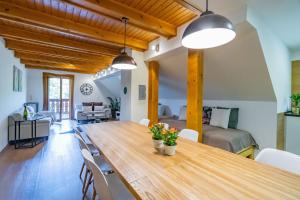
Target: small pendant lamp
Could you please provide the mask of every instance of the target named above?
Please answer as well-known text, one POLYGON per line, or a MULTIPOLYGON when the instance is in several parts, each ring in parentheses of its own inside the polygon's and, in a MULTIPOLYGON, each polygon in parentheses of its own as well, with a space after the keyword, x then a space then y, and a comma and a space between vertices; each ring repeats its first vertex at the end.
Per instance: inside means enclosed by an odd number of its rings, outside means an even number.
POLYGON ((201 14, 200 17, 187 26, 183 34, 182 41, 182 46, 193 49, 203 49, 215 47, 223 45, 231 41, 235 38, 236 34, 232 22, 223 16, 214 13, 208 10, 208 0, 206 0, 206 11, 201 14))
POLYGON ((126 26, 128 22, 128 18, 124 17, 122 17, 122 22, 123 22, 125 26, 124 37, 124 47, 123 52, 113 59, 112 66, 114 68, 122 70, 131 70, 136 68, 137 66, 137 65, 133 58, 126 53, 126 26))

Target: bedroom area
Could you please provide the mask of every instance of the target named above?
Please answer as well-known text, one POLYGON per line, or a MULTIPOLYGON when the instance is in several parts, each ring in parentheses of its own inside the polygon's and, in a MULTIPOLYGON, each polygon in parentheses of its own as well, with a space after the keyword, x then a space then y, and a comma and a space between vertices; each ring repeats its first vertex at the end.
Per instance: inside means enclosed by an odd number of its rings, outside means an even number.
MULTIPOLYGON (((202 119, 203 127, 203 143, 251 158, 253 158, 254 154, 265 147, 277 148, 277 102, 263 52, 256 29, 249 22, 242 22, 237 25, 238 37, 232 42, 218 48, 204 50, 203 85, 203 114, 202 119)), ((158 111, 159 121, 180 130, 187 128, 186 122, 187 112, 187 76, 188 50, 184 48, 178 48, 170 52, 158 56, 156 60, 159 62, 159 99, 158 111)))

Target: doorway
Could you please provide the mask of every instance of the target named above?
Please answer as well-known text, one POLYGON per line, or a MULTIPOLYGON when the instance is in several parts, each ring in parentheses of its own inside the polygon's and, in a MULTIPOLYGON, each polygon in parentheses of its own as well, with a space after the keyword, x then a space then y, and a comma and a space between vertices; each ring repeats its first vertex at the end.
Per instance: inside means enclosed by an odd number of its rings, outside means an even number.
POLYGON ((44 91, 44 110, 47 110, 52 112, 55 113, 56 120, 59 121, 67 119, 72 119, 73 113, 73 96, 74 80, 74 76, 72 75, 65 75, 47 73, 43 73, 44 91))

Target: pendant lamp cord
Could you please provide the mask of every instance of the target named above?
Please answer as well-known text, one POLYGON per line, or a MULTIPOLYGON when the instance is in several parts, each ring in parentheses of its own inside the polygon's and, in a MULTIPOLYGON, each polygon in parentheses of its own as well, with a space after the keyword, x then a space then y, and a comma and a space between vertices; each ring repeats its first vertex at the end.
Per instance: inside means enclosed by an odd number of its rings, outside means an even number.
POLYGON ((125 24, 124 29, 125 27, 124 32, 124 52, 126 52, 126 32, 127 26, 126 28, 128 19, 125 17, 123 17, 122 20, 125 24))
POLYGON ((206 0, 206 13, 208 10, 208 0, 206 0))

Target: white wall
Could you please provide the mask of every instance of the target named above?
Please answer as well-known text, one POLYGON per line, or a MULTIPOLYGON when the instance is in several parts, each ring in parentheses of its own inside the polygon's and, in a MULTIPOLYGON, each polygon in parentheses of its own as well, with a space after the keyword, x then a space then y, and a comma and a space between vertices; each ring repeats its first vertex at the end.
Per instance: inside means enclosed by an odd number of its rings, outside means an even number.
MULTIPOLYGON (((239 116, 238 129, 244 130, 250 132, 260 147, 260 149, 268 147, 276 148, 277 130, 277 116, 276 109, 277 111, 277 106, 276 102, 250 101, 232 101, 210 100, 204 100, 204 106, 208 106, 212 107, 219 106, 234 108, 239 108, 239 116)), ((186 104, 186 99, 160 99, 159 102, 170 107, 173 115, 178 115, 180 107, 186 104)))
POLYGON ((146 95, 148 94, 148 68, 144 60, 144 52, 138 52, 133 50, 131 55, 137 63, 137 69, 129 71, 122 71, 121 76, 121 87, 122 91, 121 98, 121 113, 120 120, 129 120, 137 122, 141 119, 147 117, 148 113, 148 96, 147 96, 145 100, 138 100, 139 85, 146 85, 146 95), (126 86, 128 91, 125 96, 122 89, 126 86))
POLYGON ((110 96, 111 97, 115 97, 109 90, 108 88, 100 86, 93 81, 95 79, 89 74, 85 74, 68 72, 58 71, 44 70, 32 69, 28 69, 27 72, 28 77, 27 82, 27 101, 35 101, 39 102, 40 111, 41 110, 43 106, 43 72, 53 73, 58 74, 70 74, 74 75, 74 105, 77 105, 82 103, 83 102, 100 102, 109 103, 109 102, 106 97, 110 96), (90 83, 93 87, 93 93, 90 95, 85 95, 81 94, 80 90, 80 86, 84 83, 90 83))
POLYGON ((295 50, 291 52, 291 60, 293 61, 300 60, 300 48, 299 50, 295 50))
POLYGON ((8 131, 7 119, 8 115, 17 110, 17 109, 22 107, 25 102, 26 98, 26 71, 23 64, 20 63, 19 59, 15 58, 13 52, 5 48, 4 40, 0 37, 0 152, 7 144, 7 137, 8 131), (23 88, 22 92, 13 92, 13 67, 14 65, 23 71, 23 88))
POLYGON ((247 11, 247 19, 257 30, 264 55, 268 68, 268 69, 274 90, 276 96, 277 102, 277 112, 279 113, 287 111, 289 104, 289 98, 291 94, 291 65, 289 51, 285 44, 284 44, 274 32, 270 30, 268 26, 262 20, 257 12, 249 7, 247 11))

